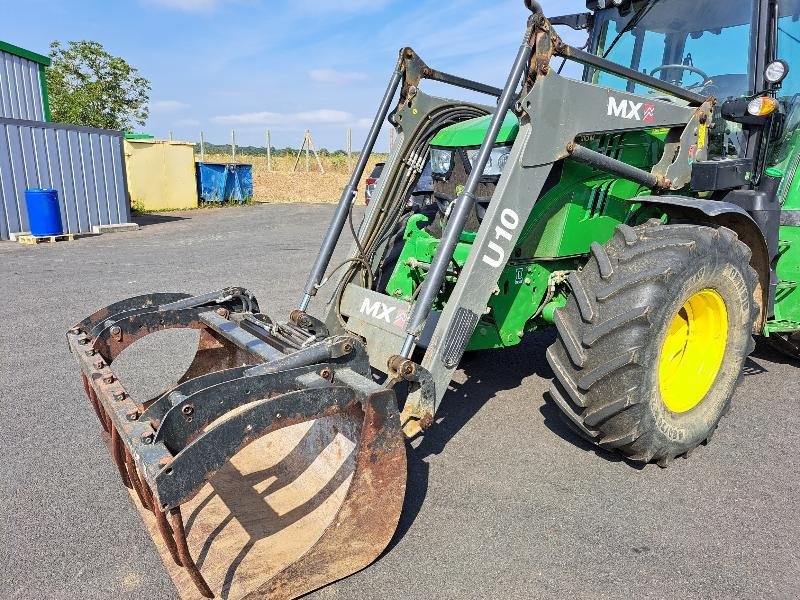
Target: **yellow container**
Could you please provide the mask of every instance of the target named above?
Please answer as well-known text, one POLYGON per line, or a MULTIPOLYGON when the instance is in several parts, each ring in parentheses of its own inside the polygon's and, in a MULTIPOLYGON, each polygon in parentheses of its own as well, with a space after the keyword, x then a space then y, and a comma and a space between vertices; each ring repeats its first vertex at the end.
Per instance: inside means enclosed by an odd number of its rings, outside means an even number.
POLYGON ((159 211, 197 208, 198 202, 195 169, 194 144, 187 142, 176 142, 146 139, 133 139, 124 141, 129 196, 133 210, 148 211, 159 211))

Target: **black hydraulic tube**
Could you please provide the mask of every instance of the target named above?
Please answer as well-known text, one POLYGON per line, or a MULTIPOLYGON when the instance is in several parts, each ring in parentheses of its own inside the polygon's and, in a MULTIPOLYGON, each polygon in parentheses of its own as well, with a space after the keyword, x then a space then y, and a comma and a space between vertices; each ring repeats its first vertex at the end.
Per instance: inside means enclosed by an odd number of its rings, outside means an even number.
POLYGON ((577 160, 603 171, 607 172, 651 188, 664 188, 668 187, 665 180, 656 175, 582 146, 572 143, 567 149, 573 159, 577 160))
POLYGON ((634 81, 684 100, 692 104, 702 105, 708 98, 657 78, 623 66, 593 54, 565 44, 555 52, 560 56, 574 60, 579 63, 593 67, 619 76, 626 79, 634 81))
POLYGON ((423 72, 424 78, 452 85, 473 91, 497 97, 501 95, 503 90, 495 87, 432 69, 429 68, 423 72))
POLYGON ((449 268, 457 243, 476 199, 475 192, 485 169, 508 111, 515 99, 518 85, 528 67, 532 52, 531 38, 536 17, 531 17, 526 32, 524 41, 519 50, 512 69, 499 100, 486 136, 483 142, 463 192, 456 201, 454 210, 449 220, 429 271, 423 283, 419 298, 415 304, 406 329, 407 337, 401 351, 402 356, 410 358, 417 338, 430 314, 433 304, 449 268))
POLYGON ((306 311, 311 299, 317 292, 317 288, 324 276, 347 219, 350 208, 357 192, 357 188, 374 148, 382 127, 388 116, 394 97, 403 78, 403 57, 398 62, 385 93, 376 117, 368 134, 362 151, 355 169, 348 184, 344 189, 333 218, 326 233, 318 256, 315 262, 307 282, 304 295, 299 305, 300 311, 306 311))

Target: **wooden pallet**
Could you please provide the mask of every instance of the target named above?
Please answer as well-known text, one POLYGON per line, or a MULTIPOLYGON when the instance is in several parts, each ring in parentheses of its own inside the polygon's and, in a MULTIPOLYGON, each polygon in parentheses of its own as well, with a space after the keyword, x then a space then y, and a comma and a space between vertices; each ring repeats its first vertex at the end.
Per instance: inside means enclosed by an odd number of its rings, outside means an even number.
POLYGON ((22 244, 33 245, 44 243, 54 243, 58 241, 72 241, 76 238, 74 234, 62 234, 64 235, 46 236, 22 235, 17 235, 17 241, 22 244))

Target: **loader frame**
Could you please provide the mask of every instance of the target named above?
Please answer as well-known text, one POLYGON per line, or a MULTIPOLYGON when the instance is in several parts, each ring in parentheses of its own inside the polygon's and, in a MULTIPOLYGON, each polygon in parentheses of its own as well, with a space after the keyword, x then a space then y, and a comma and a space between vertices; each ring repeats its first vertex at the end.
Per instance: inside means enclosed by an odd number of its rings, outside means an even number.
MULTIPOLYGON (((547 184, 555 164, 569 157, 600 167, 658 191, 680 190, 691 181, 691 163, 707 159, 707 145, 698 142, 698 132, 712 124, 715 101, 602 59, 563 43, 541 12, 535 12, 529 19, 525 37, 504 90, 483 90, 499 98, 491 124, 465 189, 456 202, 433 261, 415 303, 384 295, 355 280, 352 271, 337 273, 327 284, 336 291, 325 304, 323 319, 332 332, 355 334, 366 341, 371 365, 395 380, 404 376, 398 365, 427 385, 413 385, 402 411, 403 433, 412 438, 432 423, 453 374, 458 365, 535 204, 547 184), (473 248, 441 315, 432 310, 469 212, 475 201, 475 191, 507 111, 515 110, 521 125, 506 167, 476 237, 473 248), (635 131, 656 128, 669 128, 663 157, 650 173, 584 148, 575 140, 594 133, 635 131), (681 103, 615 91, 563 77, 549 68, 554 56, 562 56, 630 78, 679 98, 681 103), (413 350, 423 337, 428 346, 420 365, 411 361, 413 350), (646 108, 644 120, 630 119, 624 106, 646 108)), ((442 74, 427 67, 411 49, 404 49, 386 96, 391 97, 399 86, 399 101, 390 119, 400 133, 348 258, 352 263, 364 262, 364 242, 372 237, 376 221, 398 201, 397 190, 389 184, 408 164, 409 139, 442 107, 453 105, 453 101, 428 96, 419 89, 420 76, 475 90, 480 85, 442 74)), ((346 194, 339 206, 300 304, 304 310, 320 287, 331 240, 338 240, 354 198, 346 194)), ((388 111, 386 102, 375 123, 376 127, 388 111)))

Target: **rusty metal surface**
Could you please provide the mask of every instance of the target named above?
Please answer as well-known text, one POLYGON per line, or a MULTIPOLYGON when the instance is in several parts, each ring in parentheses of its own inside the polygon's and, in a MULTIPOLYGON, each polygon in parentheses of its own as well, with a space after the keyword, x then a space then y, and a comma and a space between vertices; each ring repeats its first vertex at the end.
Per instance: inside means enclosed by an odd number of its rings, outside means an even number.
MULTIPOLYGON (((107 436, 110 453, 182 596, 204 596, 293 598, 366 567, 384 550, 394 532, 403 504, 406 475, 405 448, 395 394, 371 381, 365 349, 359 339, 341 337, 331 338, 265 363, 274 353, 250 352, 252 338, 230 318, 231 312, 243 314, 258 303, 219 293, 193 299, 177 294, 142 296, 101 310, 68 331, 68 343, 80 366, 85 391, 107 436), (295 491, 308 509, 290 512, 278 522, 304 542, 276 541, 273 548, 257 539, 243 542, 237 532, 222 534, 213 518, 198 517, 197 497, 202 505, 211 501, 207 495, 208 485, 222 498, 247 496, 251 483, 236 478, 232 489, 227 472, 232 464, 242 468, 242 456, 253 456, 250 446, 270 450, 285 461, 295 454, 319 483, 300 485, 295 491), (199 346, 191 367, 176 385, 150 401, 131 397, 113 371, 113 361, 135 342, 152 333, 178 327, 200 330, 199 346), (312 445, 262 446, 265 440, 291 439, 281 433, 309 425, 320 432, 312 445), (208 557, 209 548, 243 545, 246 555, 208 557), (325 459, 333 447, 320 441, 333 435, 339 450, 325 459), (180 506, 192 506, 188 523, 184 523, 180 506), (221 305, 215 314, 219 319, 209 318, 209 302, 221 305), (277 561, 264 563, 269 551, 279 557, 277 561), (197 550, 197 536, 208 536, 197 550), (264 572, 260 578, 254 571, 260 563, 264 572)), ((295 314, 296 323, 286 325, 293 336, 303 338, 303 326, 314 327, 315 322, 295 314)), ((236 516, 244 527, 265 517, 257 509, 236 516)), ((244 471, 260 472, 251 459, 244 471)), ((281 539, 277 530, 270 538, 281 539)))

